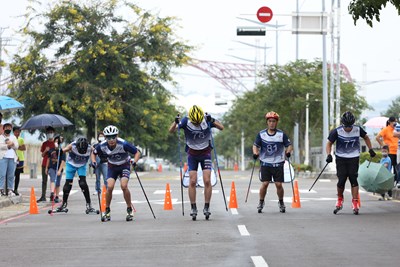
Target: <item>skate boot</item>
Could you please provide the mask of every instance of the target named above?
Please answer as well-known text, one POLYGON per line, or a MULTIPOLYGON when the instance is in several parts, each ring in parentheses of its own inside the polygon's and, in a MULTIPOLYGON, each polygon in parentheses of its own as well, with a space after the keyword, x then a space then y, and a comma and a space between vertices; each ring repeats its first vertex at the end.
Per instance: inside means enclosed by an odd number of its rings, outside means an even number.
POLYGON ((263 201, 259 201, 259 203, 257 207, 258 213, 261 213, 263 208, 265 204, 265 202, 263 201))
POLYGON ((336 214, 337 214, 337 212, 343 208, 343 197, 338 197, 338 198, 335 209, 334 209, 333 213, 336 214))
POLYGON ((132 207, 127 207, 127 212, 126 221, 132 221, 134 217, 133 211, 132 207))
POLYGON ((63 212, 67 213, 68 211, 67 206, 67 202, 63 202, 62 205, 55 210, 57 212, 63 212))
POLYGON ((358 215, 359 213, 359 203, 358 199, 352 199, 352 202, 353 214, 358 215))
POLYGON ((281 213, 285 213, 286 209, 286 208, 283 201, 281 202, 282 201, 278 201, 278 203, 279 209, 281 213))
POLYGON ((203 210, 203 214, 205 215, 205 219, 208 220, 209 220, 209 215, 210 217, 211 213, 209 209, 209 207, 205 207, 203 210))
POLYGON ((193 221, 195 221, 197 216, 197 211, 198 213, 197 208, 192 208, 190 213, 190 217, 191 216, 193 221))
POLYGON ((99 214, 99 211, 94 209, 91 205, 91 203, 86 203, 86 214, 99 214))
POLYGON ((106 207, 106 209, 104 213, 102 214, 101 221, 103 222, 112 220, 111 219, 110 212, 110 208, 108 207, 106 207))

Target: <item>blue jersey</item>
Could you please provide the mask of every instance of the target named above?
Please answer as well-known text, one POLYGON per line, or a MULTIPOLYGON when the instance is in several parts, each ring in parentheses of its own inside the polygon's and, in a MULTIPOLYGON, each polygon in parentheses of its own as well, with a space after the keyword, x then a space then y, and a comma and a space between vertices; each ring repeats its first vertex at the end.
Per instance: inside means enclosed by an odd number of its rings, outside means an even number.
POLYGON ((94 154, 99 156, 100 157, 106 155, 108 159, 108 163, 114 165, 121 165, 125 164, 129 162, 131 158, 128 152, 133 153, 131 154, 136 154, 138 150, 135 146, 121 138, 117 138, 116 146, 112 149, 109 147, 107 141, 104 141, 97 145, 94 150, 94 154))
POLYGON ((328 139, 333 144, 336 140, 336 147, 335 156, 343 158, 354 158, 360 156, 360 137, 364 138, 367 134, 364 129, 357 125, 353 125, 352 129, 349 133, 345 131, 343 126, 338 127, 330 132, 328 139))
MULTIPOLYGON (((398 132, 400 132, 400 125, 398 122, 395 127, 395 131, 398 132)), ((400 137, 398 143, 398 147, 400 150, 400 137)))
POLYGON ((380 161, 380 165, 381 163, 382 165, 386 163, 388 164, 387 168, 390 173, 392 168, 391 160, 389 156, 385 156, 387 157, 382 157, 380 161))
MULTIPOLYGON (((203 150, 212 146, 210 145, 211 139, 211 130, 208 126, 208 124, 205 119, 198 125, 194 125, 188 118, 189 117, 184 117, 178 125, 179 129, 184 129, 184 131, 186 142, 186 152, 189 148, 195 150, 203 150)), ((209 126, 216 127, 212 122, 209 126)))
POLYGON ((285 160, 285 148, 291 145, 290 139, 288 137, 283 131, 277 129, 273 135, 269 134, 267 128, 258 133, 255 140, 254 145, 260 149, 259 158, 262 166, 270 166, 275 167, 283 165, 285 160))
POLYGON ((76 141, 75 141, 71 143, 72 147, 71 151, 68 153, 67 162, 71 165, 77 168, 78 168, 85 165, 88 161, 93 147, 89 146, 85 154, 83 154, 79 153, 77 148, 76 145, 76 141))

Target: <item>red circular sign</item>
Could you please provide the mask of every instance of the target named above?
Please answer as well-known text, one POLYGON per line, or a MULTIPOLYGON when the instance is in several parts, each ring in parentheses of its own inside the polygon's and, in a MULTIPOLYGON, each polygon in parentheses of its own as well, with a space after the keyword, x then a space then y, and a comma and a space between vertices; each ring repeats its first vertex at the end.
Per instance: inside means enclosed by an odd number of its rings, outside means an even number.
POLYGON ((269 22, 272 18, 273 17, 273 13, 271 9, 268 7, 264 6, 260 8, 259 8, 257 12, 257 17, 260 22, 265 23, 269 22))

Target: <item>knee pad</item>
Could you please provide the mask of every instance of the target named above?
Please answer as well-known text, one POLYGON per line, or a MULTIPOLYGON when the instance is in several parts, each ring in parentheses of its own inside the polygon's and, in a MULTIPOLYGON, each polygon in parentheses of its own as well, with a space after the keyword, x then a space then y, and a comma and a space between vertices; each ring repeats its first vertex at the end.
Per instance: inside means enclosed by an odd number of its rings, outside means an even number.
POLYGON ((346 179, 341 179, 339 178, 337 185, 338 188, 343 189, 345 188, 346 179))
POLYGON ((84 192, 85 192, 89 190, 86 180, 86 177, 84 176, 79 176, 79 185, 83 193, 84 192))
POLYGON ((64 185, 63 188, 63 194, 65 195, 69 195, 70 192, 72 188, 72 180, 66 180, 64 185))

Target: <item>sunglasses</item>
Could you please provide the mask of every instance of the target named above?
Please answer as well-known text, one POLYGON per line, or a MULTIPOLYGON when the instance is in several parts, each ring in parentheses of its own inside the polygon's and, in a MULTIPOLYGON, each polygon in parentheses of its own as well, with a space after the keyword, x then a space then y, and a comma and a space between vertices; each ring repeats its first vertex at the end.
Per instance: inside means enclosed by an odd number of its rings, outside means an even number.
POLYGON ((117 135, 112 135, 110 136, 106 136, 106 139, 109 140, 113 140, 117 138, 117 135))

